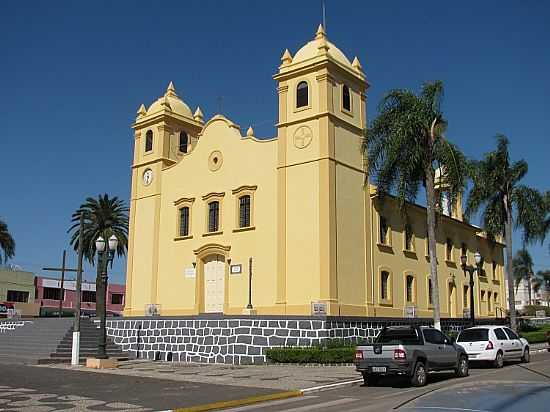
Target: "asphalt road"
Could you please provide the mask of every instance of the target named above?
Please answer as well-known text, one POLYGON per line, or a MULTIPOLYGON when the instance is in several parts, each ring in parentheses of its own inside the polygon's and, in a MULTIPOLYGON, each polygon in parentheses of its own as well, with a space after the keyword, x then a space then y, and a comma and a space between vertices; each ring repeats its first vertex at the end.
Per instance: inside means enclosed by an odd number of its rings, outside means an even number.
POLYGON ((281 411, 292 412, 307 412, 311 411, 338 412, 388 411, 397 410, 418 412, 457 411, 479 412, 508 411, 543 412, 550 411, 550 353, 532 354, 531 364, 517 364, 506 365, 503 369, 477 368, 471 369, 469 377, 459 379, 448 373, 430 374, 428 385, 422 388, 410 388, 406 382, 387 379, 381 381, 377 387, 355 386, 308 394, 300 398, 295 398, 224 410, 227 412, 277 412, 281 411))
POLYGON ((76 371, 0 363, 0 411, 48 412, 61 410, 130 411, 155 411, 248 397, 273 393, 279 391, 269 389, 197 383, 76 371))

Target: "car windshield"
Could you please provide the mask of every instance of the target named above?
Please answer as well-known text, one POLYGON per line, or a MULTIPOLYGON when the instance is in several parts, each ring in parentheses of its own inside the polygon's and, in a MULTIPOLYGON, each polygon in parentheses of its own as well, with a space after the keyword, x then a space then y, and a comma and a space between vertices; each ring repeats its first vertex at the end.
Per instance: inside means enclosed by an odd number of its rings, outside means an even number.
POLYGON ((411 328, 412 329, 383 329, 380 333, 375 342, 375 343, 388 344, 398 344, 407 345, 422 344, 416 330, 411 328))
POLYGON ((457 342, 469 342, 488 341, 488 329, 469 329, 461 332, 458 337, 457 342))

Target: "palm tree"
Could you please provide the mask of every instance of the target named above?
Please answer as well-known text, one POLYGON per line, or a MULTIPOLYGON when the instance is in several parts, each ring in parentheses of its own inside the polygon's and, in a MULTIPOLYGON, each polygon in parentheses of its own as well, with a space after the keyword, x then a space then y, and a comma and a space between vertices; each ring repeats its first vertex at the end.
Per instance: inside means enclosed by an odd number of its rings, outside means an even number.
POLYGON ((428 240, 432 289, 432 299, 434 311, 434 327, 441 329, 435 234, 436 216, 435 169, 444 171, 437 182, 449 192, 451 202, 455 201, 459 192, 464 189, 466 172, 466 160, 461 152, 444 138, 447 123, 441 110, 441 104, 443 93, 443 84, 439 81, 424 84, 419 96, 408 90, 399 89, 388 92, 379 105, 379 114, 367 131, 362 150, 368 161, 368 171, 377 186, 377 192, 381 199, 387 194, 393 193, 397 196, 400 210, 407 219, 407 202, 414 203, 421 184, 426 189, 428 240))
POLYGON ((118 241, 117 252, 118 256, 125 256, 128 243, 128 209, 124 202, 116 197, 111 198, 106 194, 102 195, 98 195, 97 199, 89 197, 72 215, 72 225, 67 232, 72 233, 70 243, 77 252, 78 248, 80 215, 84 213, 83 249, 85 258, 93 265, 96 251, 95 246, 96 239, 101 236, 106 240, 113 234, 117 237, 118 241))
POLYGON ((490 237, 504 236, 506 245, 506 267, 508 286, 510 321, 512 329, 516 330, 516 318, 513 271, 513 256, 512 233, 514 227, 523 229, 523 244, 528 244, 540 235, 541 228, 545 214, 545 204, 543 195, 536 190, 520 184, 521 179, 527 174, 528 166, 524 160, 511 163, 508 149, 509 141, 504 135, 497 135, 497 149, 485 154, 483 160, 470 162, 470 176, 473 182, 468 198, 466 210, 466 216, 471 217, 483 208, 481 219, 484 229, 490 237))
MULTIPOLYGON (((110 236, 114 235, 118 238, 117 256, 125 256, 128 244, 128 209, 125 202, 115 197, 109 198, 108 194, 98 195, 97 199, 89 197, 72 215, 72 225, 67 232, 72 233, 70 243, 76 251, 78 250, 79 236, 80 216, 84 214, 83 236, 82 240, 83 244, 83 256, 93 265, 96 252, 95 241, 100 236, 107 240, 110 236)), ((96 311, 99 315, 105 309, 103 304, 106 291, 101 280, 101 268, 99 264, 97 267, 96 288, 96 311)))
POLYGON ((15 242, 13 238, 8 229, 7 225, 4 221, 0 219, 0 249, 2 252, 0 255, 0 265, 2 262, 6 263, 8 259, 13 258, 15 254, 15 242))
POLYGON ((514 257, 512 262, 513 270, 513 275, 515 280, 515 284, 516 292, 522 281, 526 281, 528 292, 528 304, 532 306, 533 270, 533 261, 531 256, 529 252, 524 248, 516 252, 516 256, 514 257))

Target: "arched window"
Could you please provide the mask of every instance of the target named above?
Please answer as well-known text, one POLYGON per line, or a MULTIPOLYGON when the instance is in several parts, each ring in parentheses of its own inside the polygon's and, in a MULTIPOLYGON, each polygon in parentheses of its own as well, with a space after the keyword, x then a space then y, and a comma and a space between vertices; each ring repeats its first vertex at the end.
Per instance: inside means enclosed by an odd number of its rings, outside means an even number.
POLYGON ((211 232, 217 232, 219 229, 219 202, 217 201, 213 201, 208 204, 209 209, 208 220, 208 231, 211 232))
POLYGON ((308 86, 307 82, 303 81, 299 83, 298 83, 296 91, 296 106, 297 108, 304 107, 308 106, 308 86))
POLYGON ((389 298, 389 280, 390 276, 389 272, 385 271, 381 271, 381 279, 380 288, 381 286, 380 293, 381 299, 386 300, 390 299, 389 298))
POLYGON ((145 152, 148 152, 152 150, 153 148, 153 132, 150 130, 149 129, 146 133, 145 148, 145 152))
POLYGON ((411 275, 407 275, 406 278, 406 300, 409 304, 410 303, 414 301, 414 277, 411 275))
POLYGON ((180 237, 184 237, 189 235, 189 207, 185 206, 180 209, 180 220, 179 235, 180 237))
POLYGON ((351 111, 351 99, 349 87, 347 85, 343 85, 342 90, 342 106, 344 110, 351 111))
POLYGON ((239 198, 239 227, 242 228, 249 227, 251 223, 250 207, 251 203, 251 199, 250 195, 244 195, 239 198))
POLYGON ((179 151, 183 153, 187 153, 188 151, 188 136, 186 132, 185 131, 181 131, 179 135, 179 151))
POLYGON ((445 257, 447 261, 452 261, 453 259, 453 244, 451 239, 447 237, 446 242, 446 255, 445 257))

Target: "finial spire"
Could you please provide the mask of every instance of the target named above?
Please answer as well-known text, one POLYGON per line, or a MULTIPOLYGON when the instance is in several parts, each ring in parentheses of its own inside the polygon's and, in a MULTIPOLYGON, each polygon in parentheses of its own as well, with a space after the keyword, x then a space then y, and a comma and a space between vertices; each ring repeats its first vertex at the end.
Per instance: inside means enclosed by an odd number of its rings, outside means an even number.
POLYGON ((171 80, 168 86, 165 94, 169 96, 174 96, 176 95, 175 90, 174 84, 171 80))
POLYGON ((292 63, 292 56, 287 48, 285 50, 281 58, 282 63, 281 66, 285 66, 291 63, 292 63))
POLYGON ((196 121, 202 123, 204 122, 204 119, 203 114, 199 106, 198 106, 193 116, 195 120, 196 121))
POLYGON ((315 37, 315 39, 319 39, 326 38, 326 33, 323 24, 319 24, 315 37))
POLYGON ((362 70, 362 66, 357 56, 356 55, 352 63, 352 67, 357 71, 361 72, 362 70))
POLYGON ((249 126, 248 130, 247 128, 247 134, 246 132, 247 137, 253 137, 254 135, 254 131, 252 127, 253 126, 249 126))
POLYGON ((146 109, 143 103, 142 103, 139 108, 137 112, 138 117, 142 117, 142 116, 146 115, 146 109))

